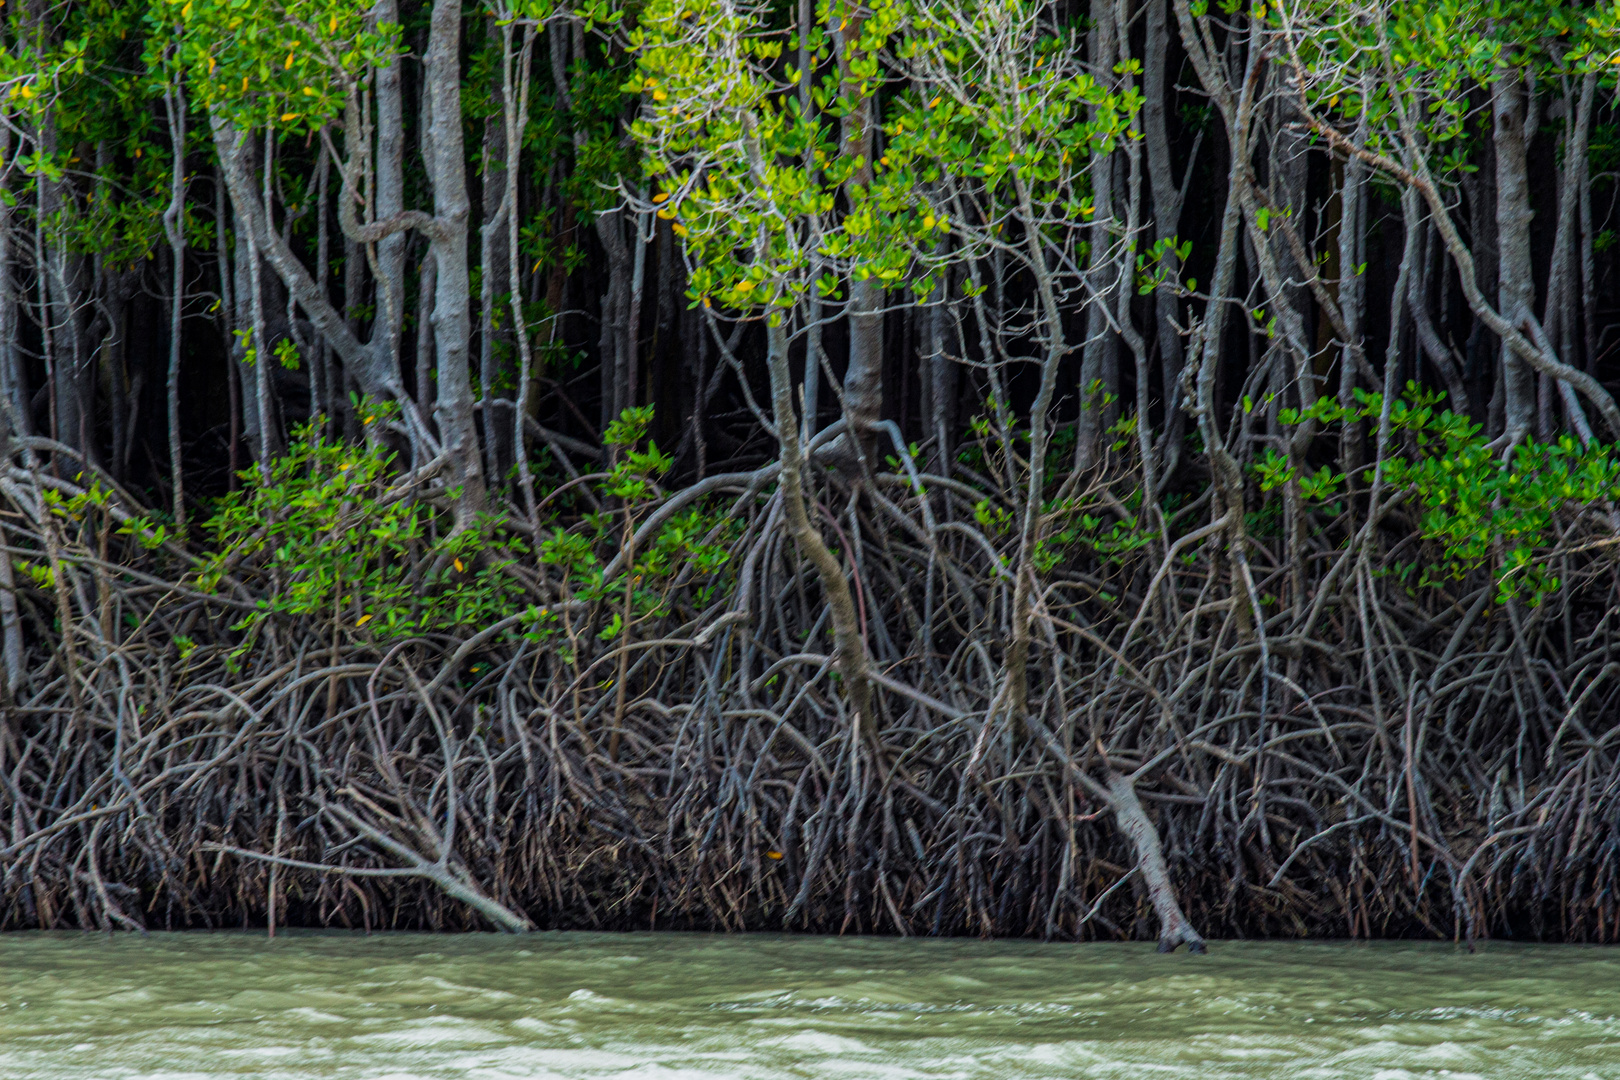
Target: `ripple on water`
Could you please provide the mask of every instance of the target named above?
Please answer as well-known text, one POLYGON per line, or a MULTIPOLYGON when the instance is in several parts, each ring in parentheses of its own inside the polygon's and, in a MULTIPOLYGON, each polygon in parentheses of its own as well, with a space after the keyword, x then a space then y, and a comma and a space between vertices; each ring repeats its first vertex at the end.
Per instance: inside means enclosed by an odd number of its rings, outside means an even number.
POLYGON ((545 934, 522 940, 485 936, 293 934, 272 943, 247 934, 154 935, 147 939, 47 933, 0 936, 0 1080, 772 1080, 809 1077, 869 1080, 1144 1080, 1464 1080, 1620 1080, 1620 955, 1594 948, 1491 946, 1476 957, 1443 947, 1217 943, 1208 957, 1156 956, 1149 947, 1005 942, 644 935, 545 934))

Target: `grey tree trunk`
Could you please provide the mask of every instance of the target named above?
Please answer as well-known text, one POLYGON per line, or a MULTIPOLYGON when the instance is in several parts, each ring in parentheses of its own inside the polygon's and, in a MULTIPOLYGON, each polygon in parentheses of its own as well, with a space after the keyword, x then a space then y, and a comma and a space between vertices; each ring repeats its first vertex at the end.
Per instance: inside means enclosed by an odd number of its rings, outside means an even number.
MULTIPOLYGON (((316 287, 322 296, 329 296, 328 286, 330 251, 329 202, 329 180, 331 168, 331 157, 324 145, 320 149, 317 170, 317 194, 315 206, 317 225, 316 287)), ((310 362, 310 407, 309 418, 312 422, 328 413, 331 388, 330 345, 322 338, 317 344, 310 362)))
MULTIPOLYGON (((23 435, 32 434, 32 418, 30 414, 30 398, 19 340, 19 308, 16 290, 13 208, 10 198, 0 198, 0 453, 4 453, 4 440, 8 431, 23 435)), ((12 130, 7 118, 0 116, 0 161, 10 161, 12 130)), ((7 186, 0 180, 0 190, 7 186)))
MULTIPOLYGON (((1496 217, 1498 249, 1497 308, 1508 323, 1516 326, 1533 313, 1535 290, 1532 269, 1526 127, 1526 95, 1522 80, 1504 75, 1492 85, 1493 144, 1496 158, 1496 217)), ((1530 433, 1536 402, 1535 376, 1529 366, 1504 343, 1501 349, 1505 433, 1512 442, 1520 440, 1530 433)))
MULTIPOLYGON (((1119 270, 1113 232, 1115 183, 1113 155, 1100 155, 1092 160, 1092 189, 1095 211, 1091 220, 1085 332, 1080 371, 1080 401, 1075 462, 1077 469, 1089 469, 1100 461, 1102 434, 1111 423, 1112 406, 1104 403, 1108 396, 1118 396, 1118 340, 1109 327, 1108 312, 1113 306, 1114 286, 1119 270)), ((1092 5, 1094 26, 1088 35, 1093 69, 1110 81, 1117 51, 1115 22, 1111 10, 1111 0, 1098 0, 1092 5)))
MULTIPOLYGON (((278 449, 274 421, 275 410, 272 402, 270 337, 266 323, 262 261, 257 237, 249 232, 246 261, 250 294, 249 314, 254 357, 252 366, 257 434, 254 444, 256 461, 262 478, 268 483, 270 472, 270 462, 278 449)), ((265 234, 275 237, 270 216, 273 142, 271 133, 266 130, 265 152, 262 164, 264 195, 262 204, 265 234)))
MULTIPOLYGON (((27 675, 24 665, 21 622, 17 598, 13 559, 8 555, 0 556, 0 656, 3 660, 4 683, 0 687, 0 704, 7 704, 15 701, 27 675)), ((0 547, 6 546, 8 542, 3 523, 0 521, 0 547)), ((5 437, 6 421, 0 417, 0 439, 5 437)), ((9 450, 0 445, 0 450, 9 454, 9 450)))
MULTIPOLYGON (((375 71, 375 91, 377 132, 375 162, 375 216, 378 221, 393 221, 404 213, 404 164, 405 138, 401 78, 404 58, 396 58, 394 62, 375 71)), ((389 373, 391 382, 398 383, 400 367, 400 341, 405 313, 405 267, 409 236, 404 229, 390 232, 376 241, 376 317, 370 341, 375 369, 389 373)), ((378 0, 372 12, 375 22, 399 22, 398 0, 378 0)))
POLYGON ((1129 779, 1117 773, 1109 773, 1108 793, 1118 824, 1131 842, 1137 856, 1137 865, 1160 923, 1159 952, 1171 952, 1184 943, 1192 953, 1206 953, 1206 943, 1186 918, 1178 902, 1171 884, 1158 831, 1147 816, 1129 779))
POLYGON ((235 214, 235 232, 237 243, 233 267, 234 279, 232 292, 235 300, 235 309, 233 314, 234 336, 231 342, 231 361, 237 385, 241 388, 242 400, 240 407, 241 438, 249 448, 249 454, 254 455, 260 439, 259 414, 255 405, 250 404, 256 382, 253 366, 246 361, 254 332, 254 281, 251 269, 255 249, 252 240, 252 230, 239 208, 235 214))
MULTIPOLYGON (((850 281, 847 311, 849 338, 848 364, 843 382, 844 413, 850 434, 863 451, 870 450, 875 436, 873 430, 881 418, 883 399, 883 289, 874 281, 850 281)), ((828 5, 829 29, 846 94, 853 106, 840 118, 842 151, 845 157, 860 158, 863 164, 852 172, 846 185, 849 190, 868 187, 873 181, 874 128, 873 101, 859 93, 859 83, 850 68, 852 42, 859 40, 868 13, 854 0, 828 5)))
MULTIPOLYGON (((505 474, 504 466, 509 460, 511 413, 496 407, 502 380, 498 370, 496 325, 502 313, 498 312, 497 293, 510 287, 507 218, 508 157, 506 144, 507 108, 502 70, 491 82, 490 91, 496 109, 484 121, 482 164, 482 210, 480 232, 480 284, 479 369, 481 408, 486 468, 492 484, 505 474)), ((492 37, 501 33, 493 17, 487 20, 487 35, 492 37)), ((500 334, 502 341, 510 335, 500 334)))
MULTIPOLYGON (((1361 222, 1364 209, 1367 167, 1359 158, 1352 157, 1345 163, 1340 193, 1340 217, 1337 258, 1338 272, 1337 301, 1345 323, 1346 339, 1340 351, 1337 403, 1347 409, 1354 403, 1354 392, 1358 384, 1362 311, 1364 284, 1361 268, 1363 245, 1361 222)), ((1339 455, 1348 477, 1355 477, 1361 457, 1362 437, 1361 425, 1346 422, 1341 429, 1339 455)), ((1364 115, 1358 125, 1358 137, 1365 138, 1366 120, 1364 115)))
MULTIPOLYGON (((1180 378, 1185 359, 1182 339, 1175 327, 1180 308, 1172 287, 1180 262, 1170 241, 1178 234, 1183 198, 1175 180, 1166 122, 1167 94, 1165 66, 1169 47, 1168 0, 1149 0, 1146 15, 1146 38, 1143 57, 1143 95, 1142 118, 1152 196, 1155 240, 1167 242, 1167 250, 1160 256, 1166 272, 1166 284, 1155 291, 1155 312, 1164 415, 1161 448, 1162 477, 1175 473, 1185 435, 1186 418, 1180 402, 1180 378)), ((1186 164, 1188 179, 1196 160, 1196 151, 1186 164)))
POLYGON ((421 258, 419 274, 417 332, 415 378, 417 406, 424 416, 432 414, 435 399, 433 375, 433 362, 434 346, 432 312, 437 285, 436 260, 430 247, 421 258))
MULTIPOLYGON (((822 337, 822 303, 817 291, 812 288, 806 303, 807 328, 803 384, 803 426, 806 440, 812 439, 818 430, 820 404, 822 337)), ((815 3, 811 0, 798 0, 796 25, 799 30, 799 101, 801 116, 814 123, 816 116, 813 89, 815 78, 815 63, 811 48, 810 30, 815 24, 815 3)), ((814 186, 819 171, 813 145, 804 150, 803 165, 808 183, 814 186)), ((696 414, 703 406, 701 390, 694 404, 694 424, 702 419, 696 414)), ((811 266, 811 275, 819 277, 819 267, 811 266)))
POLYGON ((953 455, 958 403, 958 371, 948 352, 952 319, 950 310, 943 297, 949 295, 950 282, 948 273, 939 287, 942 295, 938 301, 922 311, 923 411, 925 437, 933 440, 927 459, 929 471, 939 475, 948 475, 953 455))
POLYGON ((183 539, 187 532, 179 405, 179 383, 182 348, 181 334, 184 298, 184 259, 185 243, 182 219, 186 189, 185 174, 185 102, 182 90, 177 86, 165 95, 173 153, 171 177, 171 200, 163 219, 173 265, 170 297, 169 352, 166 386, 166 397, 173 512, 176 532, 183 539))
POLYGON ((431 106, 430 152, 424 156, 434 195, 434 218, 430 232, 437 269, 433 322, 437 359, 437 394, 435 417, 448 465, 448 483, 455 492, 458 526, 470 526, 473 516, 483 508, 485 493, 470 384, 469 351, 471 324, 469 308, 468 227, 470 205, 466 188, 460 94, 460 51, 461 9, 458 0, 433 0, 427 54, 424 93, 431 106))
POLYGON ((601 302, 601 327, 599 341, 601 372, 601 421, 604 430, 629 403, 626 391, 625 373, 632 360, 629 355, 631 284, 634 272, 633 259, 624 234, 625 210, 617 208, 596 216, 595 228, 607 259, 609 281, 601 302))

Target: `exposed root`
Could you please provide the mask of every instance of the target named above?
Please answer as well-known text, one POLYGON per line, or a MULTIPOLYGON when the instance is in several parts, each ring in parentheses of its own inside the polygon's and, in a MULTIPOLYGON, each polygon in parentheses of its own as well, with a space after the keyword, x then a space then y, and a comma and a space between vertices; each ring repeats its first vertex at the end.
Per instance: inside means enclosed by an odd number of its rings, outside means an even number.
POLYGON ((708 928, 1143 938, 1199 951, 1207 934, 1479 937, 1493 933, 1604 942, 1616 936, 1616 821, 1620 800, 1614 565, 1606 547, 1586 544, 1602 520, 1572 518, 1557 556, 1566 585, 1536 608, 1495 603, 1488 579, 1414 596, 1390 587, 1373 544, 1320 552, 1299 604, 1288 600, 1289 575, 1263 543, 1250 542, 1255 596, 1285 595, 1257 620, 1207 525, 1193 539, 1051 572, 1035 599, 1024 718, 1007 709, 1005 660, 1015 585, 997 563, 1017 540, 982 525, 966 483, 931 476, 852 494, 825 476, 814 500, 833 509, 871 664, 874 731, 861 737, 840 678, 819 575, 782 533, 780 501, 751 471, 712 486, 738 524, 727 592, 701 595, 693 575, 672 577, 661 615, 622 640, 599 634, 621 605, 569 597, 545 568, 522 569, 532 600, 566 635, 525 637, 532 613, 458 634, 387 640, 315 618, 267 620, 248 651, 233 623, 274 585, 249 564, 204 593, 180 553, 143 547, 108 527, 138 508, 114 505, 70 518, 49 509, 25 468, 5 476, 7 557, 14 559, 26 673, 0 727, 0 927, 150 927, 280 925, 708 928))

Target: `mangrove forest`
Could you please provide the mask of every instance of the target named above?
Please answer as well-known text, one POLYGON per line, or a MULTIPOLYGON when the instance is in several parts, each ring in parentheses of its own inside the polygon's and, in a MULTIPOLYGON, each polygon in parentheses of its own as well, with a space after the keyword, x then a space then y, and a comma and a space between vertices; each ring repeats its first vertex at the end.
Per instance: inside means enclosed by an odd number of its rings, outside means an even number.
POLYGON ((1620 928, 1620 4, 1517 0, 16 0, 0 9, 0 928, 681 929, 1141 940, 1202 952, 1206 936, 1614 941, 1620 928))

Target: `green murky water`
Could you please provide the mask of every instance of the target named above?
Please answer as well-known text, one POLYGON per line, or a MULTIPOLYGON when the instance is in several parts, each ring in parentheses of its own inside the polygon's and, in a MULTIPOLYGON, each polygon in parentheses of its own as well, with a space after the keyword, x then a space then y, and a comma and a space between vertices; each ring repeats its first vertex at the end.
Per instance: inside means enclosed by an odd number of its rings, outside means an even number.
POLYGON ((1620 1078, 1620 950, 1493 944, 1474 957, 1445 946, 1213 943, 1208 957, 1158 956, 1147 946, 645 934, 542 934, 529 937, 299 934, 268 942, 260 935, 225 933, 124 936, 29 934, 0 937, 0 1077, 6 1080, 256 1078, 738 1080, 742 1078, 1328 1078, 1620 1078))

